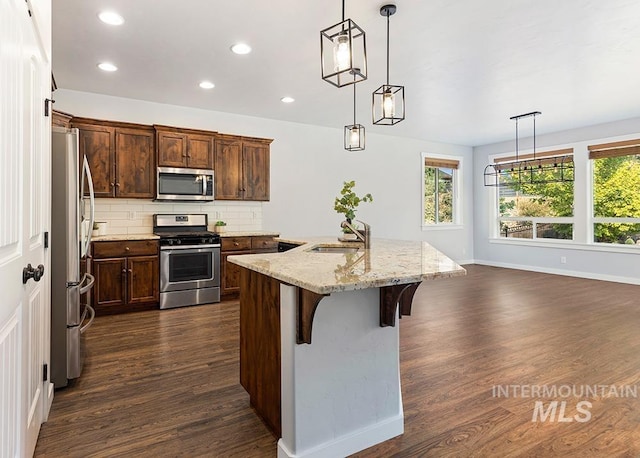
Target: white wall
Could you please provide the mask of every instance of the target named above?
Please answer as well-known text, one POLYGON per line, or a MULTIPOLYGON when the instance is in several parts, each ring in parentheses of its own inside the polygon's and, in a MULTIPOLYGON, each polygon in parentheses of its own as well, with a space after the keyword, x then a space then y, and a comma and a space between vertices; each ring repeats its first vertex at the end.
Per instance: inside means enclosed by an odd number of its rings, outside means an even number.
MULTIPOLYGON (((464 173, 463 228, 455 230, 421 231, 421 152, 463 156, 470 172, 472 161, 472 151, 469 147, 422 141, 383 135, 367 134, 366 151, 351 153, 343 150, 343 128, 328 128, 148 102, 61 89, 55 92, 56 109, 79 116, 148 124, 160 124, 213 130, 224 133, 273 138, 271 149, 271 201, 262 205, 262 229, 278 231, 285 236, 338 235, 341 218, 333 209, 333 200, 346 180, 357 180, 356 191, 359 195, 369 192, 375 197, 372 204, 361 204, 357 217, 371 224, 374 237, 426 240, 458 262, 473 259, 473 213, 472 209, 473 173, 464 173)), ((226 205, 223 201, 212 205, 226 205)))
MULTIPOLYGON (((585 228, 589 221, 587 194, 590 185, 587 145, 636 138, 640 138, 640 118, 604 124, 537 136, 536 141, 537 150, 573 147, 576 176, 575 188, 575 218, 574 237, 577 244, 559 243, 551 245, 541 243, 536 246, 526 246, 519 243, 491 240, 490 236, 494 187, 484 187, 482 177, 485 166, 491 162, 490 156, 514 152, 514 140, 474 148, 474 174, 476 178, 474 208, 474 258, 477 263, 616 281, 640 284, 640 250, 626 247, 606 247, 589 245, 585 228), (566 258, 566 264, 561 263, 561 257, 566 258)), ((532 138, 521 140, 520 153, 531 147, 532 138)))

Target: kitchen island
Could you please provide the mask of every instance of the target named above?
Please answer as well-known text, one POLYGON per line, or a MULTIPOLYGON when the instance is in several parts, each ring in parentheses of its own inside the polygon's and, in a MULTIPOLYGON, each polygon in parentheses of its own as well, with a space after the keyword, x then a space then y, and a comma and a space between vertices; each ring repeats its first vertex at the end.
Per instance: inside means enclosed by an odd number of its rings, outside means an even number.
POLYGON ((337 242, 335 238, 314 238, 300 241, 304 245, 284 253, 259 254, 229 257, 229 261, 242 267, 240 283, 240 381, 249 394, 251 404, 278 438, 278 457, 325 457, 345 456, 402 434, 404 425, 399 364, 399 329, 396 318, 410 315, 413 295, 423 281, 466 274, 463 268, 425 242, 373 239, 368 251, 358 242, 337 242))

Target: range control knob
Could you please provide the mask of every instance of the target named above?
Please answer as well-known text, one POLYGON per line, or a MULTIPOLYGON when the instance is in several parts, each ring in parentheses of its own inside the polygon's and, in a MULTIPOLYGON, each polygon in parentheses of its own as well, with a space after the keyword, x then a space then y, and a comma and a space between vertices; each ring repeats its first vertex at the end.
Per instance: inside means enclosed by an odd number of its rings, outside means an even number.
POLYGON ((174 240, 173 239, 169 239, 168 241, 167 239, 167 243, 168 245, 172 245, 174 244, 174 240))
POLYGON ((179 239, 176 239, 175 242, 176 245, 179 245, 183 242, 179 239))

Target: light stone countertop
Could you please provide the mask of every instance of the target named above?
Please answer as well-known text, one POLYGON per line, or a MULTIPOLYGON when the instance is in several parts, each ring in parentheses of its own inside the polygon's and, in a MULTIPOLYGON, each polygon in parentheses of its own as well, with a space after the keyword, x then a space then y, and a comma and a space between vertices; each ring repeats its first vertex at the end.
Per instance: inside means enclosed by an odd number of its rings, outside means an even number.
POLYGON ((114 241, 137 240, 155 240, 160 238, 156 235, 152 234, 106 234, 108 235, 96 236, 92 236, 91 240, 95 242, 104 241, 114 241))
POLYGON ((261 231, 255 230, 257 231, 225 231, 219 234, 221 238, 241 237, 256 236, 270 236, 275 237, 279 236, 279 232, 267 231, 261 231))
POLYGON ((287 252, 228 256, 227 260, 238 265, 274 278, 282 282, 303 288, 319 294, 328 294, 333 292, 363 289, 418 282, 425 280, 466 275, 466 270, 426 242, 418 241, 408 241, 372 238, 370 250, 364 250, 361 242, 339 242, 336 237, 316 237, 303 240, 286 240, 291 242, 304 244, 287 252), (326 253, 309 251, 317 246, 350 247, 360 247, 356 253, 326 253))

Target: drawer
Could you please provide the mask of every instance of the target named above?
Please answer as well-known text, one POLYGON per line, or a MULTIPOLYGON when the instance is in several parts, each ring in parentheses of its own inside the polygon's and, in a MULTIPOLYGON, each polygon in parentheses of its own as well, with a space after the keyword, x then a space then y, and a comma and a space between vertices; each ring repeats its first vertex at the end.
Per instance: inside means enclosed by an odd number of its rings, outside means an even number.
POLYGON ((252 250, 266 250, 277 251, 278 242, 273 237, 269 236, 257 236, 251 238, 252 250))
POLYGON ((230 251, 247 250, 251 250, 251 237, 221 237, 221 247, 222 251, 230 251))
POLYGON ((93 243, 93 258, 106 258, 145 255, 158 255, 158 240, 126 240, 124 241, 98 241, 93 243))

